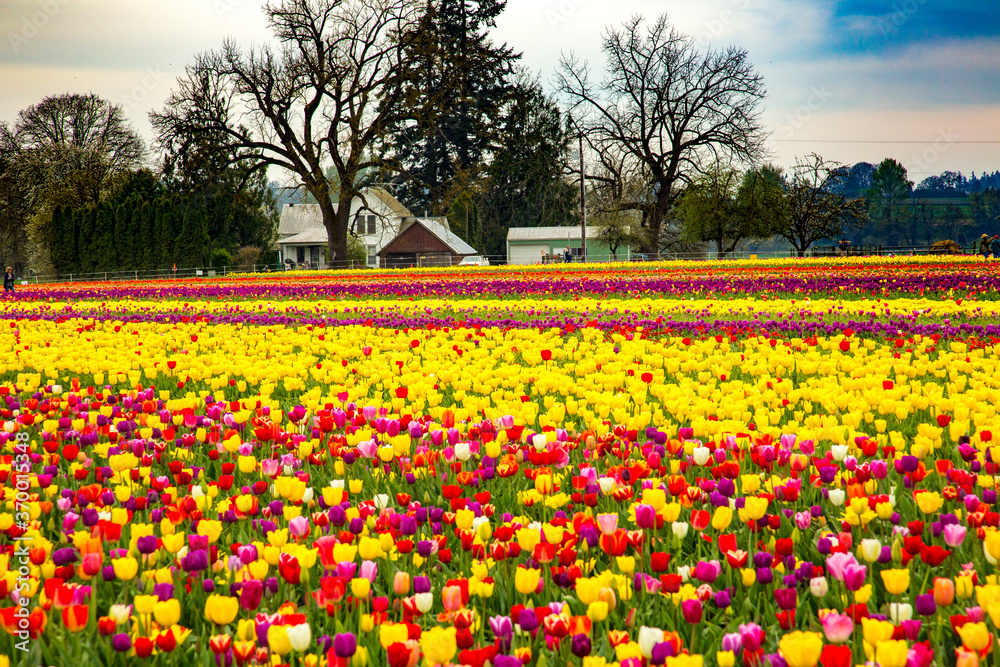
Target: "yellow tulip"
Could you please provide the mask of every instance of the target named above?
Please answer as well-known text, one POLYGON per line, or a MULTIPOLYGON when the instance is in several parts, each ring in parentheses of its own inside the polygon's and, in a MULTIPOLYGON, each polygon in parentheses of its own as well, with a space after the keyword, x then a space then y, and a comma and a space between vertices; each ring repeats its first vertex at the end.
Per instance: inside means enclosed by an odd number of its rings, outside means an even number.
POLYGON ((712 518, 712 526, 715 530, 722 531, 726 530, 732 521, 733 513, 732 509, 728 506, 718 506, 715 511, 712 518))
POLYGON ((768 502, 765 498, 751 497, 746 497, 744 509, 745 510, 747 519, 752 521, 756 521, 763 517, 767 510, 768 502))
POLYGON ((926 514, 932 514, 940 510, 943 505, 943 499, 939 493, 926 491, 915 495, 915 500, 920 510, 926 514))
POLYGON ((124 581, 128 581, 134 578, 138 572, 138 561, 134 558, 129 556, 112 560, 113 570, 117 579, 124 581))
POLYGON ((875 659, 881 667, 906 667, 907 663, 908 645, 905 640, 885 640, 875 645, 875 659))
POLYGON ((267 637, 269 647, 271 651, 281 656, 286 655, 292 651, 292 646, 287 633, 287 627, 282 625, 274 624, 268 628, 267 637))
POLYGON ((232 622, 238 614, 240 606, 237 598, 230 597, 216 594, 211 594, 205 602, 205 615, 208 620, 218 625, 226 625, 232 622))
POLYGON ((420 638, 420 646, 424 655, 425 665, 443 665, 449 663, 457 652, 456 633, 454 626, 446 628, 437 625, 424 632, 420 638))
POLYGON ((789 667, 814 667, 818 662, 823 646, 822 634, 815 632, 808 632, 796 631, 782 636, 779 642, 779 650, 789 667))
POLYGON ((383 648, 386 649, 393 644, 399 642, 405 642, 408 638, 408 631, 406 623, 384 623, 379 626, 379 640, 383 648))
POLYGON ((351 591, 355 598, 364 599, 368 597, 371 587, 371 582, 365 578, 353 578, 351 581, 351 591))
POLYGON ((533 594, 536 590, 542 575, 539 570, 526 568, 522 567, 518 567, 515 572, 515 588, 523 595, 533 594))
POLYGON ((890 569, 881 571, 881 576, 888 592, 893 595, 899 595, 905 592, 909 588, 910 578, 910 572, 906 569, 890 569))
POLYGON ((167 628, 178 623, 181 616, 181 609, 179 600, 172 598, 165 601, 157 602, 153 608, 153 615, 157 623, 163 628, 167 628))
POLYGON ((607 602, 603 601, 594 601, 589 604, 587 610, 586 614, 589 619, 594 622, 601 622, 607 618, 609 611, 607 602))
POLYGON ((964 624, 957 630, 965 647, 976 652, 980 651, 990 644, 990 634, 985 623, 982 622, 974 623, 969 622, 964 624))

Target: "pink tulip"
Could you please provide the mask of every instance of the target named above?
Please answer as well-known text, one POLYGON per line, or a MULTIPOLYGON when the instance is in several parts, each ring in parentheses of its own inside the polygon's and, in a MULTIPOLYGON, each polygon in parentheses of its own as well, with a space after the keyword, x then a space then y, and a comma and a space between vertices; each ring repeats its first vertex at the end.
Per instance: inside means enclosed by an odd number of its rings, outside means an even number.
POLYGON ((844 569, 848 564, 858 565, 857 561, 853 555, 848 553, 842 553, 838 552, 830 555, 826 561, 827 568, 830 574, 839 581, 844 581, 844 569))
POLYGON ((307 518, 302 516, 292 518, 289 522, 289 531, 292 536, 297 537, 301 537, 309 533, 309 522, 307 518))
POLYGON ((358 452, 365 458, 374 458, 377 452, 377 442, 373 439, 359 443, 357 446, 358 452))
POLYGON ((842 643, 850 640, 854 627, 854 623, 850 616, 832 611, 822 616, 821 621, 825 635, 828 641, 835 643, 842 643))
POLYGON ((856 564, 847 564, 843 570, 843 581, 847 589, 853 591, 859 590, 864 584, 866 573, 866 567, 856 564))
POLYGON ((965 538, 967 533, 967 528, 957 524, 949 524, 943 527, 944 540, 949 547, 956 547, 961 545, 965 538))
POLYGON ((618 516, 615 512, 611 514, 598 514, 597 519, 598 526, 601 532, 606 535, 612 534, 617 530, 618 522, 618 516))

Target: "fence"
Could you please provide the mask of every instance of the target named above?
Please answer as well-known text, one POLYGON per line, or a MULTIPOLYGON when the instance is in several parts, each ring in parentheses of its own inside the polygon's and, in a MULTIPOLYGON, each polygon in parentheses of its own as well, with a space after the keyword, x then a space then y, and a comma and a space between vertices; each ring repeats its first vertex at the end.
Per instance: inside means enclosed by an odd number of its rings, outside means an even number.
MULTIPOLYGON (((373 268, 363 262, 352 260, 328 263, 325 267, 310 263, 292 265, 274 264, 258 264, 242 267, 205 267, 144 271, 108 271, 92 273, 72 273, 61 275, 32 275, 18 278, 20 285, 44 284, 58 282, 79 283, 116 281, 135 281, 168 280, 183 278, 207 278, 224 277, 236 273, 279 273, 289 270, 324 270, 373 268)), ((797 256, 797 251, 762 251, 752 252, 741 250, 721 255, 715 251, 684 253, 633 254, 627 259, 619 260, 634 263, 660 261, 703 261, 788 258, 797 256)), ((852 247, 846 252, 850 256, 887 256, 941 254, 976 254, 976 246, 951 253, 939 247, 929 246, 882 246, 867 244, 852 247)), ((811 247, 806 253, 806 257, 831 257, 841 255, 838 246, 823 246, 811 247)), ((500 255, 479 255, 489 262, 490 266, 507 265, 507 257, 500 255)), ((602 264, 616 261, 609 257, 596 260, 574 257, 572 263, 602 264)), ((559 255, 548 257, 542 264, 561 264, 565 262, 559 255)))

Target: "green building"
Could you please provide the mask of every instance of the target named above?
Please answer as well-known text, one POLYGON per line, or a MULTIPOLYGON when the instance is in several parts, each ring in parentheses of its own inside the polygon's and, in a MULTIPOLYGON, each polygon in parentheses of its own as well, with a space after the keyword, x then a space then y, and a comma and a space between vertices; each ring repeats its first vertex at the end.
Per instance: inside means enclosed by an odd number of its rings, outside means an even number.
MULTIPOLYGON (((514 265, 535 264, 564 261, 565 251, 569 247, 574 262, 581 262, 581 229, 578 225, 571 227, 533 227, 509 228, 507 236, 507 263, 514 265)), ((596 237, 599 230, 593 227, 587 227, 587 262, 629 261, 632 257, 632 249, 624 245, 617 247, 614 256, 606 243, 596 237)))

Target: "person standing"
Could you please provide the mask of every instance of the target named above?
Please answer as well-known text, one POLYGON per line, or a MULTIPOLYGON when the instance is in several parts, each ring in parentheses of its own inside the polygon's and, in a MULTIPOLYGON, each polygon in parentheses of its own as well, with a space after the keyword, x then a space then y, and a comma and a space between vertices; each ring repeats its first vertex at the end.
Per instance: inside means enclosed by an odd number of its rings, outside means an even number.
POLYGON ((990 245, 990 251, 994 259, 1000 258, 1000 236, 994 235, 990 245))
POLYGON ((982 234, 980 241, 978 254, 982 255, 984 259, 988 259, 990 252, 990 242, 987 234, 982 234))
POLYGON ((568 247, 565 248, 564 258, 564 262, 567 263, 571 263, 572 261, 572 256, 571 249, 568 247))
POLYGON ((13 267, 7 266, 3 281, 4 287, 4 292, 13 294, 15 290, 14 286, 15 282, 15 278, 13 272, 13 267))

